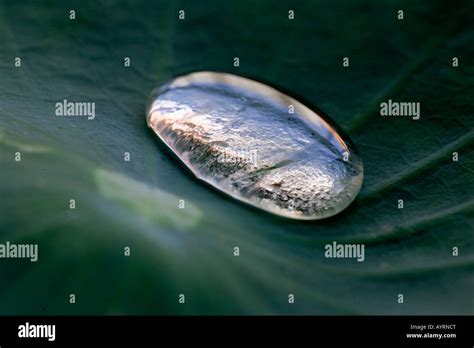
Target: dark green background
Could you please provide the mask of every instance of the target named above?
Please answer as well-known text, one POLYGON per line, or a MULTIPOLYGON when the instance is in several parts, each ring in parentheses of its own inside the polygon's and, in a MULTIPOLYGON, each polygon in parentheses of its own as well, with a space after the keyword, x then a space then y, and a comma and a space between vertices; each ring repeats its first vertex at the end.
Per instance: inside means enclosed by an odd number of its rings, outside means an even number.
POLYGON ((233 1, 167 1, 0 2, 0 242, 39 243, 39 261, 0 259, 0 314, 474 314, 474 150, 474 54, 473 1, 233 1), (152 88, 176 75, 199 70, 225 71, 251 77, 288 90, 326 111, 350 136, 360 151, 365 167, 365 182, 359 198, 343 213, 325 221, 301 222, 278 218, 235 202, 195 181, 157 141, 145 123, 145 102, 152 88), (324 245, 331 241, 366 243, 366 261, 324 259, 324 245), (421 119, 379 117, 379 102, 388 100, 421 102, 421 119), (54 104, 63 100, 96 102, 96 119, 56 117, 54 104), (186 294, 186 305, 178 305, 178 293, 186 294), (14 57, 22 57, 22 68, 14 68, 14 57), (342 57, 350 57, 350 68, 342 68, 342 57), (288 9, 296 11, 295 21, 287 20, 288 9), (178 199, 186 200, 186 210, 177 209, 178 199), (178 10, 186 10, 186 20, 177 20, 178 10), (132 247, 131 257, 123 257, 124 246, 132 247), (131 57, 131 68, 123 67, 123 57, 131 57), (131 163, 123 162, 123 152, 131 152, 131 163), (404 9, 405 20, 397 20, 397 9, 404 9), (76 293, 76 305, 68 304, 69 294, 76 293), (296 303, 288 305, 287 295, 294 292, 296 303), (76 210, 68 210, 70 198, 76 199, 76 210), (69 9, 76 9, 76 21, 69 20, 69 9), (460 247, 459 257, 452 257, 452 246, 460 247), (234 56, 240 57, 240 68, 232 67, 234 56), (453 56, 459 57, 459 68, 451 67, 453 56), (396 303, 399 292, 405 295, 405 304, 396 303), (233 246, 240 246, 240 257, 233 257, 233 246), (22 152, 22 162, 13 161, 16 151, 22 152), (459 152, 459 163, 451 160, 453 150, 459 152), (397 209, 397 199, 405 200, 405 209, 397 209))

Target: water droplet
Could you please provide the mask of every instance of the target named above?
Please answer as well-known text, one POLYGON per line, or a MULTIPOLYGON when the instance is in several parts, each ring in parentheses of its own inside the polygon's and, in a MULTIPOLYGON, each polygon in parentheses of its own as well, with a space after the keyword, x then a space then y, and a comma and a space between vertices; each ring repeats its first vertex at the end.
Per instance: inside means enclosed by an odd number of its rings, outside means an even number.
POLYGON ((363 179, 363 167, 359 156, 350 140, 336 131, 319 113, 310 109, 293 98, 259 82, 230 74, 209 72, 198 72, 177 78, 153 91, 147 111, 147 123, 159 137, 197 177, 236 199, 277 215, 298 219, 319 219, 335 215, 347 207, 355 198, 361 187, 363 179), (294 113, 288 114, 289 104, 294 105, 294 113))

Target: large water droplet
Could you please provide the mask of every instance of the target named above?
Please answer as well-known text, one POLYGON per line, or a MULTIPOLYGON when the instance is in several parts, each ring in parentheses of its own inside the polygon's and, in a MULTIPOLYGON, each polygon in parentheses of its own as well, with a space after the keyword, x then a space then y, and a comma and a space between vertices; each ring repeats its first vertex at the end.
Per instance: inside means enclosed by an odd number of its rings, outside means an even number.
POLYGON ((155 90, 152 94, 147 112, 148 124, 160 138, 197 177, 238 200, 275 214, 297 219, 321 219, 338 213, 344 209, 354 200, 362 185, 363 171, 361 160, 349 139, 336 132, 321 115, 294 99, 264 84, 245 78, 229 74, 209 72, 198 72, 177 78, 155 90))

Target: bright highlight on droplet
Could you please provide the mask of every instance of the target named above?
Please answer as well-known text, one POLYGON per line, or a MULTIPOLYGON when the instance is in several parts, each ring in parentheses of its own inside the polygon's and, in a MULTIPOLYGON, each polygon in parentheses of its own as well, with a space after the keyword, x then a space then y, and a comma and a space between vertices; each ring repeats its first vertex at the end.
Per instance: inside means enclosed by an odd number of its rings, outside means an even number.
POLYGON ((259 82, 230 74, 209 72, 198 72, 177 78, 153 91, 147 110, 147 123, 158 136, 197 177, 236 199, 277 215, 298 219, 320 219, 337 214, 347 207, 357 196, 363 181, 363 167, 359 156, 350 140, 337 133, 321 115, 305 106, 293 98, 259 82))

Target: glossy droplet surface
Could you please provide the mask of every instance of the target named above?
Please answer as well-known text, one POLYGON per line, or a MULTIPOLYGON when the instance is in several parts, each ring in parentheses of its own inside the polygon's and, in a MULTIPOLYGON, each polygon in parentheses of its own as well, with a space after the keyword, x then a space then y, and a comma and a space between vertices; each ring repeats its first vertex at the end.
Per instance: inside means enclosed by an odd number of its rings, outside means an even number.
POLYGON ((296 100, 264 84, 245 78, 229 74, 209 72, 198 72, 177 78, 155 90, 152 94, 147 111, 147 123, 160 138, 196 176, 223 192, 239 200, 274 214, 297 219, 320 219, 334 215, 346 208, 355 198, 361 187, 363 179, 363 167, 359 156, 349 139, 339 134, 317 113, 296 100))

